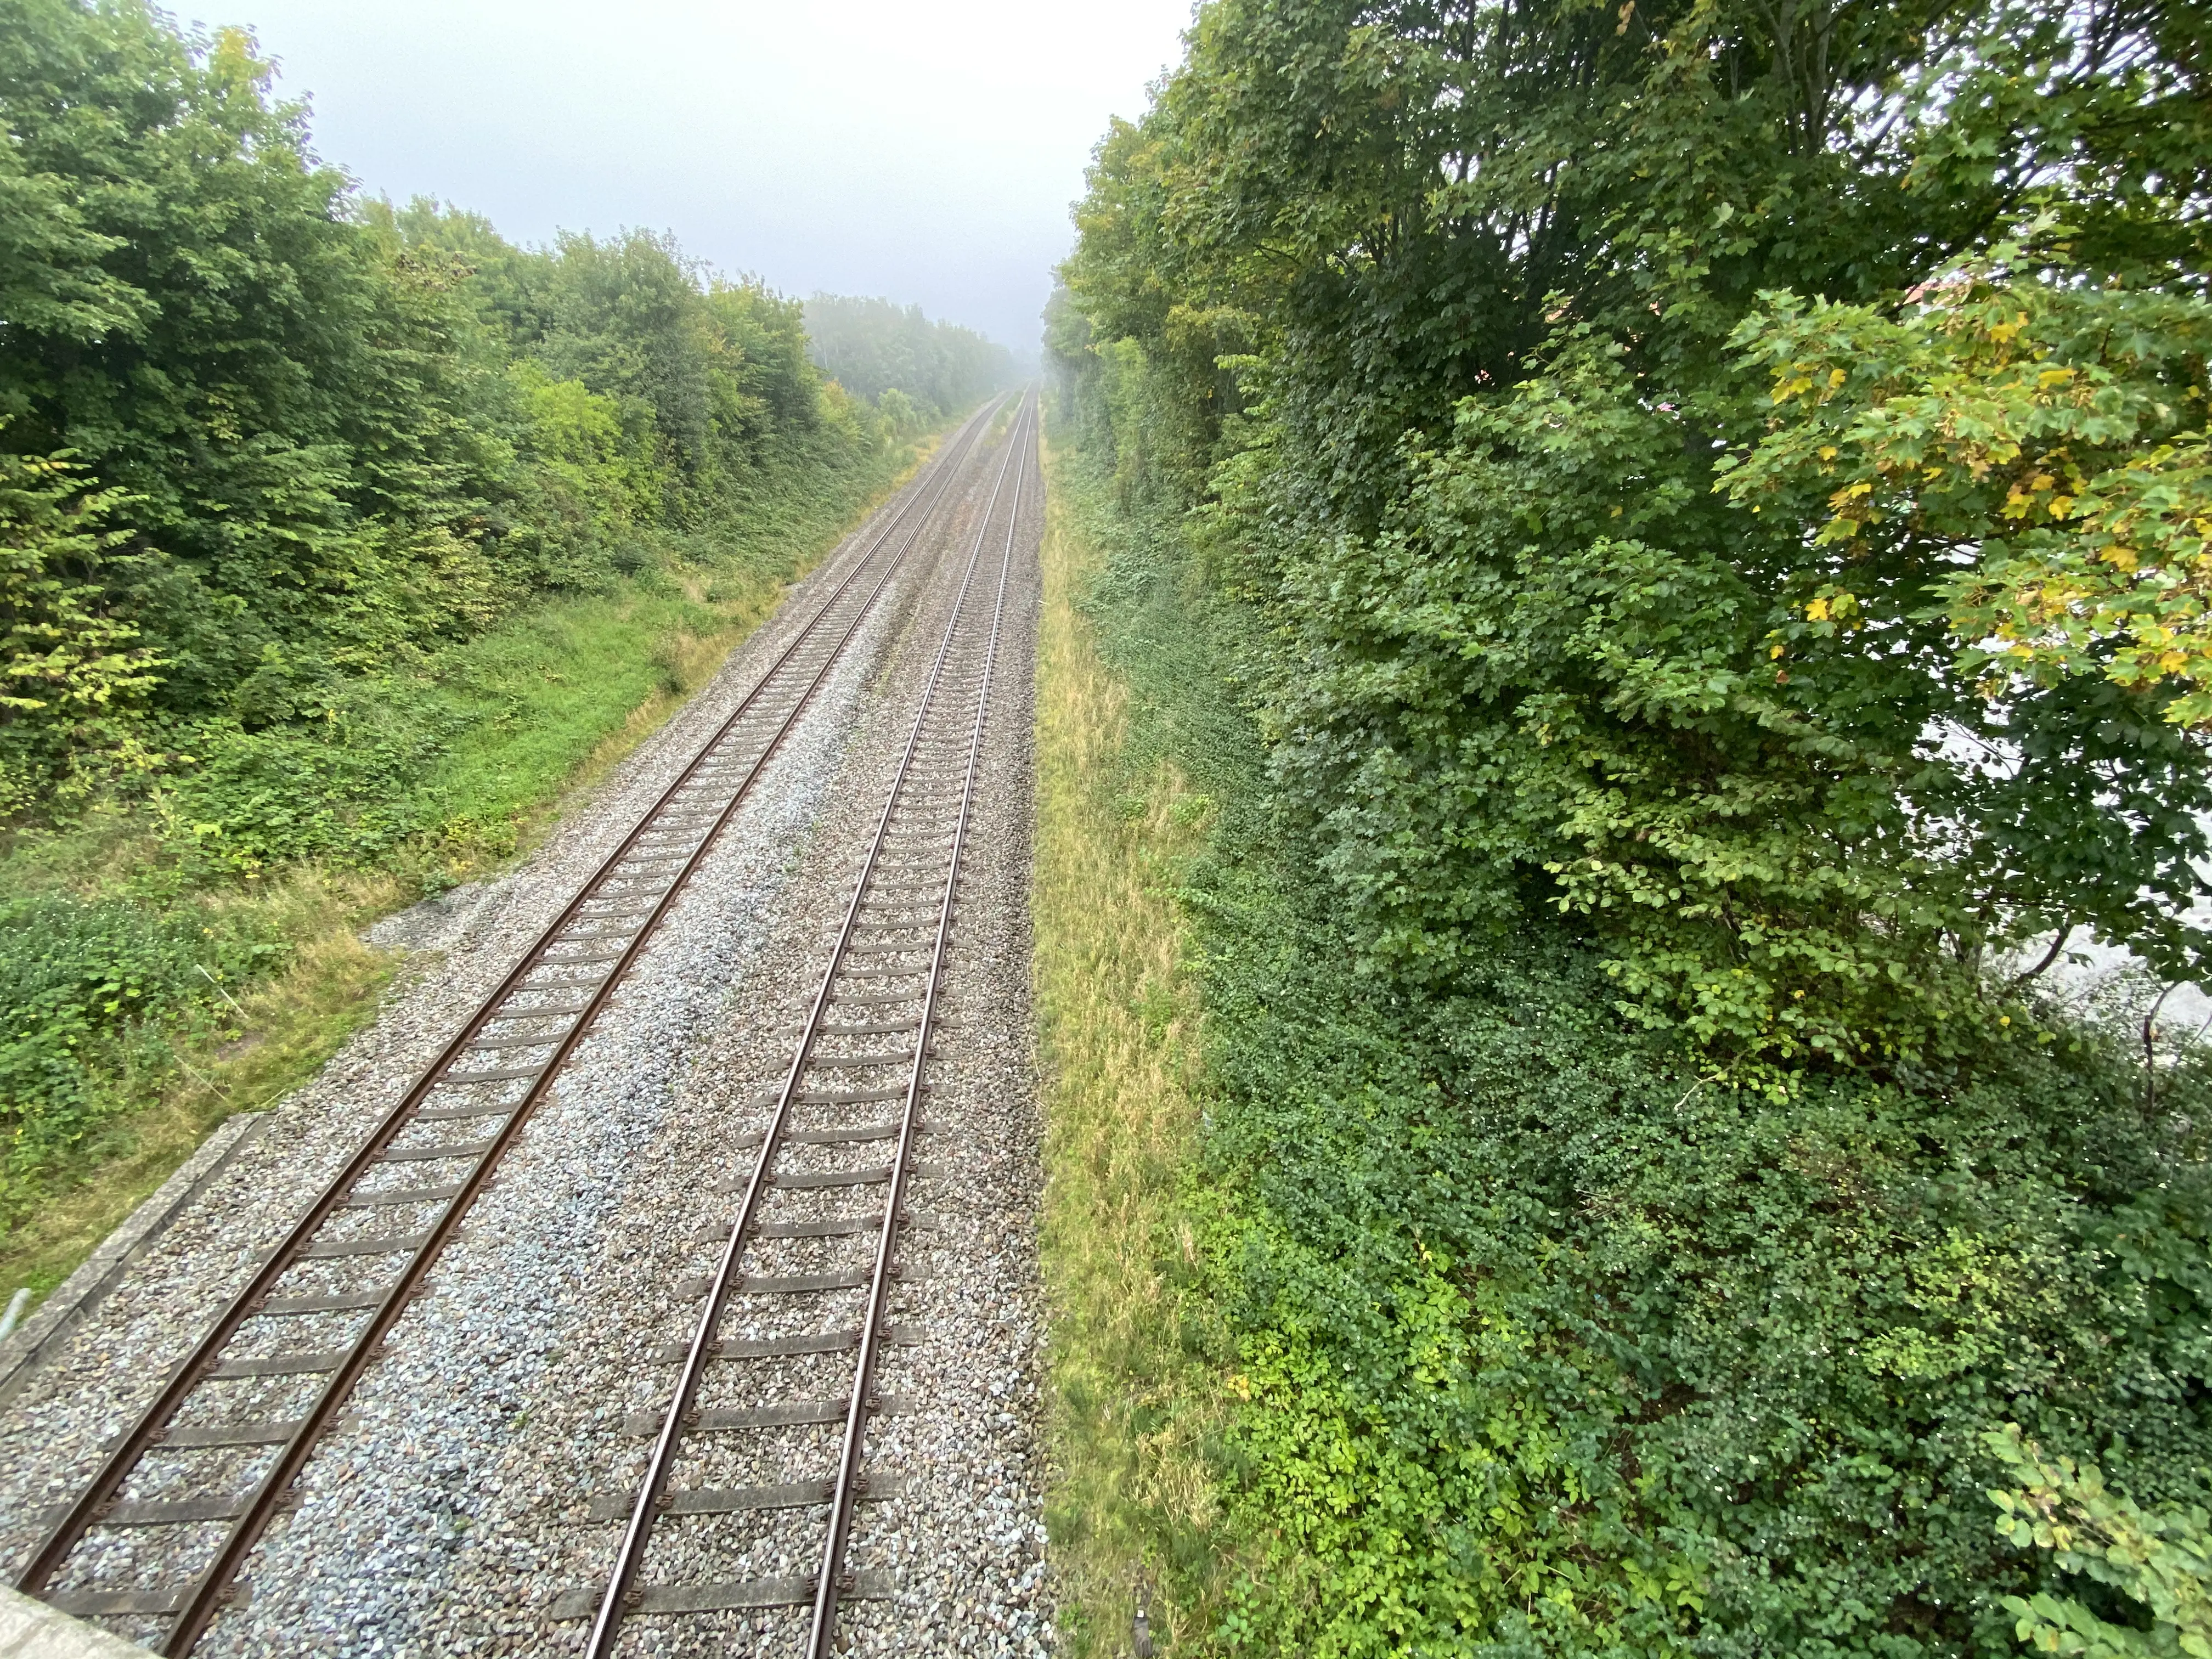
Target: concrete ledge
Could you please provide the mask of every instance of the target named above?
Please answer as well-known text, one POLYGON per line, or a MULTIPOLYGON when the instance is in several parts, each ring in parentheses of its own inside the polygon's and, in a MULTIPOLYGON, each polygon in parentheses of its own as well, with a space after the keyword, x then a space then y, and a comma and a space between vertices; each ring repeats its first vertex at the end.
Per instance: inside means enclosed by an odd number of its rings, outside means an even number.
MULTIPOLYGON (((198 1192, 211 1182, 266 1127, 266 1112, 235 1114, 217 1127, 185 1164, 128 1217, 58 1288, 0 1346, 0 1406, 13 1398, 76 1323, 101 1301, 128 1267, 154 1242, 198 1192)), ((15 1652, 0 1642, 0 1659, 15 1652)))
POLYGON ((0 1659, 143 1659, 149 1650, 69 1616, 4 1586, 0 1586, 0 1659))

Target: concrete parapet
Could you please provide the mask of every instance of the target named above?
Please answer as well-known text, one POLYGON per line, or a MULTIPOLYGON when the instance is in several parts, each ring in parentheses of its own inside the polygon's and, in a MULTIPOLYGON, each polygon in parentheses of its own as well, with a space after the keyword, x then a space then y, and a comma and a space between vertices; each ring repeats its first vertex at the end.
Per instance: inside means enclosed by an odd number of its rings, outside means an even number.
POLYGON ((81 1621, 4 1586, 0 1586, 0 1659, 144 1659, 149 1650, 81 1621))

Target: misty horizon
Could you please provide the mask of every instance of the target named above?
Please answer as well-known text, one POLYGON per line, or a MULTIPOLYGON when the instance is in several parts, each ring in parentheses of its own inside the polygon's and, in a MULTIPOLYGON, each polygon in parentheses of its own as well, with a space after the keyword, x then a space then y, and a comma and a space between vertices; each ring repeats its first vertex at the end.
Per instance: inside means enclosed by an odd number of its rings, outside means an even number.
POLYGON ((800 299, 819 294, 884 299, 980 331, 1034 362, 1054 266, 1073 242, 1069 215, 1092 149, 1114 118, 1141 115, 1147 84, 1178 57, 1188 0, 1032 15, 998 0, 919 11, 878 3, 823 11, 665 0, 625 13, 614 30, 600 9, 571 3, 528 8, 503 0, 460 9, 404 0, 368 9, 319 0, 244 0, 234 10, 179 17, 189 27, 246 27, 278 70, 276 95, 306 102, 314 154, 349 174, 364 198, 427 197, 488 218, 510 240, 542 246, 565 230, 605 237, 631 228, 673 234, 689 257, 800 299))

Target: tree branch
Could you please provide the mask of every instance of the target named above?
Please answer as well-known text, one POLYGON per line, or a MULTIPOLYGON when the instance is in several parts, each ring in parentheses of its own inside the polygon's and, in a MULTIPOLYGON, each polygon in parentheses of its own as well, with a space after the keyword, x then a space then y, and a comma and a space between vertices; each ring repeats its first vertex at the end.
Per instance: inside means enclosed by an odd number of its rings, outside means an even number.
POLYGON ((2008 985, 2008 990, 2016 991, 2040 975, 2055 963, 2078 925, 2069 922, 2056 936, 2050 948, 2034 967, 2014 977, 2008 985))

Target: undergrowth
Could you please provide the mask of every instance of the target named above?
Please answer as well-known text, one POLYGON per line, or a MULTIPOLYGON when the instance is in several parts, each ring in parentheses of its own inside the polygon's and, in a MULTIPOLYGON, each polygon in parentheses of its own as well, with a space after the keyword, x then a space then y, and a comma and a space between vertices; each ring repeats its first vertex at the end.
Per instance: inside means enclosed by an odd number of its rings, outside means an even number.
POLYGON ((1051 1300, 1052 1472, 1048 1516, 1071 1650, 1079 1656, 1126 1652, 1139 1600, 1149 1601, 1160 1638, 1173 1640, 1192 1627, 1204 1595, 1161 1595, 1167 1585, 1202 1586, 1209 1578, 1221 1513, 1207 1446, 1220 1432, 1218 1334, 1189 1302, 1196 1241, 1182 1211, 1180 1186, 1196 1144, 1196 1002, 1171 891, 1179 867, 1201 842, 1209 805, 1172 763, 1132 744, 1127 690, 1101 662, 1093 625, 1076 603, 1099 577, 1097 543, 1072 524, 1064 457, 1046 446, 1048 489, 1038 683, 1038 823, 1033 890, 1036 994, 1048 1125, 1042 1249, 1051 1300))
POLYGON ((1619 1014, 1598 949, 1555 921, 1495 933, 1447 985, 1413 991, 1358 970, 1338 897, 1291 817, 1279 814, 1234 680, 1249 623, 1194 581, 1179 526, 1066 453, 1054 463, 1058 528, 1101 556, 1060 556, 1075 611, 1048 621, 1038 915, 1040 998, 1051 1078, 1048 1263, 1054 1298, 1054 1531, 1079 1651, 1127 1651, 1130 1595, 1144 1573, 1176 1650, 1342 1656, 1587 1653, 2005 1655, 2042 1629, 2077 1652, 2188 1652, 2204 1639, 2201 1590, 2212 1459, 2212 1210, 2201 1061, 2185 1058, 2147 1101, 2139 1057, 2122 1038, 2057 1012, 1946 1069, 1891 1079, 1775 1070, 1747 1085, 1619 1014), (2080 1463, 2124 1501, 2109 1515, 2053 1474, 2080 1463), (2136 1534, 2173 1540, 2154 1570, 2128 1565, 2136 1534), (2039 1530, 2020 1514, 2087 1517, 2039 1530))

